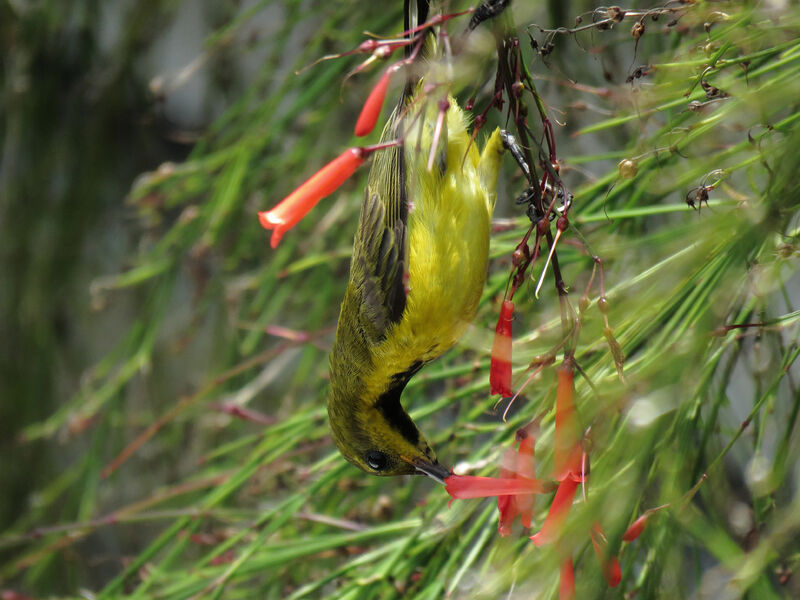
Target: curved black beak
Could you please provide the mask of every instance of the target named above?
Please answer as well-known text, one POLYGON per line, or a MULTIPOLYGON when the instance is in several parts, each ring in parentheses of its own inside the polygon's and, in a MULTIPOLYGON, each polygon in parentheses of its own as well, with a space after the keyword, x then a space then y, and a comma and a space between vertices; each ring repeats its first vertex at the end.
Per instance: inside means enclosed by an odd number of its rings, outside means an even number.
POLYGON ((451 475, 451 471, 437 462, 433 462, 423 459, 415 459, 412 463, 417 472, 427 476, 439 483, 445 485, 445 479, 451 475))

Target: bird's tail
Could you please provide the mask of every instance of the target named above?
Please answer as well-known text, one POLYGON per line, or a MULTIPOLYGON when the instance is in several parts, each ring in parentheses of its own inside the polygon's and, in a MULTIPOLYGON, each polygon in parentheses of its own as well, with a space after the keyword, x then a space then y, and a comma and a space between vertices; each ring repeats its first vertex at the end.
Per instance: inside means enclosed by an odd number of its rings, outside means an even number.
MULTIPOLYGON (((403 96, 407 99, 414 95, 421 78, 421 71, 419 65, 434 57, 436 52, 436 37, 433 29, 427 29, 423 34, 422 45, 417 50, 417 43, 410 44, 405 47, 405 57, 409 58, 416 48, 415 65, 407 69, 406 83, 403 96)), ((405 36, 409 39, 419 34, 415 29, 428 20, 430 9, 430 0, 404 0, 404 30, 409 33, 405 36)))

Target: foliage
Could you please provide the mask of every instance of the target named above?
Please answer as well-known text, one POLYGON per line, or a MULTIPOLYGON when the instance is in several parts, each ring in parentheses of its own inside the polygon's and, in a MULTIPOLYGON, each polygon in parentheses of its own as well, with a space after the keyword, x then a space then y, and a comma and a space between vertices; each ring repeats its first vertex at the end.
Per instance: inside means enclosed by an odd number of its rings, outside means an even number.
MULTIPOLYGON (((362 31, 398 33, 401 8, 286 3, 280 10, 285 26, 270 37, 252 41, 249 28, 272 3, 259 1, 238 12, 205 43, 208 57, 230 50, 265 53, 259 73, 202 136, 185 161, 164 164, 137 179, 129 196, 141 241, 124 272, 95 279, 91 290, 97 306, 141 298, 137 317, 112 349, 84 375, 75 396, 20 432, 18 445, 58 444, 72 460, 59 476, 41 484, 34 503, 0 536, 2 586, 28 593, 74 594, 90 585, 96 598, 303 597, 555 597, 560 559, 553 547, 533 547, 526 535, 498 536, 496 504, 476 499, 449 504, 444 491, 427 480, 366 477, 340 458, 328 436, 325 409, 327 356, 346 279, 350 247, 366 171, 316 208, 273 252, 255 218, 346 146, 357 111, 378 71, 344 80, 359 58, 329 60, 294 73, 326 53, 347 51, 362 42, 362 31), (99 560, 113 565, 111 578, 94 581, 89 572, 99 560), (66 567, 75 575, 61 584, 55 574, 66 567)), ((573 30, 544 30, 533 23, 570 27, 579 7, 555 2, 546 16, 519 0, 510 15, 542 103, 555 127, 560 174, 574 199, 557 258, 582 328, 575 348, 577 407, 591 462, 591 483, 574 508, 564 536, 576 551, 577 597, 686 596, 777 598, 796 596, 800 530, 798 479, 798 250, 800 191, 800 13, 797 8, 702 2, 631 8, 617 21, 610 9, 591 9, 573 30), (586 532, 599 518, 623 566, 622 584, 608 591, 586 532), (621 543, 624 530, 643 511, 667 503, 636 542, 621 543), (706 475, 691 502, 681 500, 706 475), (603 263, 590 288, 596 255, 603 263), (630 28, 645 25, 635 40, 630 28)), ((498 201, 504 205, 492 243, 492 266, 478 317, 465 342, 411 380, 403 400, 441 458, 463 471, 493 475, 516 430, 536 417, 542 426, 536 450, 544 473, 551 467, 556 368, 548 365, 524 389, 505 419, 489 392, 489 349, 514 250, 530 223, 512 201, 525 187, 509 159, 498 201)), ((533 293, 543 260, 515 297, 514 390, 563 342, 562 311, 550 274, 537 299, 533 293)), ((495 52, 490 25, 473 33, 460 100, 475 96, 476 113, 491 101, 495 52)), ((530 124, 542 138, 535 99, 528 94, 530 124)), ((551 498, 537 499, 534 529, 539 528, 551 498)), ((490 125, 506 125, 507 113, 490 110, 490 125)), ((451 37, 463 31, 466 17, 448 23, 451 37)))

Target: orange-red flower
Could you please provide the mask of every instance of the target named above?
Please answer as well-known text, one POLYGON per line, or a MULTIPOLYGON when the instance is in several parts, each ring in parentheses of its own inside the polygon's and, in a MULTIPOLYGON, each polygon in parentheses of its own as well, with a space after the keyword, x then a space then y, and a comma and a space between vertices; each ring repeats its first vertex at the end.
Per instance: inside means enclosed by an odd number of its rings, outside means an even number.
POLYGON ((579 442, 579 429, 575 415, 574 400, 574 373, 572 365, 565 362, 557 371, 558 379, 555 420, 554 449, 554 479, 561 481, 568 477, 580 480, 582 476, 581 462, 582 458, 582 449, 579 442))
MULTIPOLYGON (((645 529, 651 515, 670 506, 670 504, 665 504, 654 508, 648 509, 629 526, 623 535, 622 539, 626 542, 631 542, 637 539, 645 529)), ((687 496, 690 498, 696 491, 697 485, 688 492, 687 496)), ((705 474, 698 484, 705 480, 705 474)))
POLYGON ((490 391, 491 395, 498 394, 504 397, 512 396, 511 385, 512 374, 511 367, 512 345, 512 327, 514 304, 511 300, 504 300, 501 306, 491 353, 490 372, 490 391))
POLYGON ((271 210, 259 212, 258 216, 261 224, 265 229, 273 230, 270 242, 272 248, 276 248, 284 233, 296 225, 320 200, 340 187, 365 160, 368 154, 363 148, 354 147, 347 150, 338 157, 323 167, 271 210))
MULTIPOLYGON (((517 477, 526 478, 531 478, 535 477, 535 466, 534 455, 535 437, 529 433, 527 429, 518 430, 517 435, 518 439, 523 434, 520 444, 517 456, 517 477)), ((523 527, 527 528, 531 527, 534 501, 534 495, 516 497, 517 505, 523 527)), ((528 427, 536 428, 535 423, 528 427)))
POLYGON ((571 600, 575 598, 575 588, 573 562, 571 557, 562 560, 560 571, 559 590, 559 600, 571 600))
POLYGON ((651 513, 648 511, 636 519, 627 529, 624 533, 622 539, 626 542, 631 542, 637 539, 645 529, 648 520, 651 513))
MULTIPOLYGON (((497 496, 497 501, 499 516, 498 531, 501 536, 505 537, 511 533, 512 529, 513 521, 519 512, 517 500, 517 496, 497 496)), ((500 478, 506 479, 510 479, 514 477, 516 462, 516 449, 512 446, 505 451, 500 468, 500 478)))
POLYGON ((361 137, 368 135, 374 128, 376 124, 386 96, 391 75, 396 69, 394 65, 385 71, 370 93, 364 105, 356 123, 354 132, 356 136, 361 137))
MULTIPOLYGON (((516 441, 520 444, 517 452, 513 446, 505 452, 501 466, 500 473, 501 478, 519 477, 529 479, 535 479, 535 470, 534 449, 538 424, 534 422, 516 432, 516 441)), ((498 496, 498 506, 499 516, 498 531, 503 538, 511 533, 513 522, 517 515, 519 515, 523 526, 529 528, 532 522, 534 495, 498 496)))
POLYGON ((501 465, 499 478, 452 475, 445 480, 447 491, 455 499, 497 496, 498 509, 500 514, 498 530, 502 537, 510 534, 513 521, 519 514, 524 527, 530 527, 532 518, 534 495, 548 491, 550 484, 537 479, 535 473, 534 448, 538 424, 532 423, 517 431, 515 444, 505 452, 501 465), (519 442, 519 449, 515 447, 519 442))
POLYGON ((547 514, 541 530, 530 538, 536 546, 540 546, 555 539, 562 528, 570 511, 573 501, 575 493, 579 485, 578 481, 571 477, 567 477, 560 483, 547 514))
POLYGON ((600 523, 596 522, 592 527, 591 536, 591 540, 596 554, 601 565, 602 571, 610 587, 615 587, 621 582, 621 568, 618 559, 616 555, 608 557, 607 546, 607 538, 600 523))
POLYGON ((477 476, 465 476, 453 474, 444 480, 447 492, 453 499, 462 499, 501 496, 510 496, 542 493, 547 489, 541 480, 518 477, 510 478, 500 478, 477 476))
MULTIPOLYGON (((536 479, 534 454, 537 423, 532 423, 517 432, 515 444, 504 453, 499 478, 451 476, 444 481, 452 498, 471 498, 496 495, 500 515, 498 528, 500 535, 505 536, 511 533, 513 521, 519 514, 524 527, 531 527, 535 494, 550 490, 550 484, 536 479)), ((554 476, 559 483, 540 531, 529 538, 538 546, 558 540, 572 507, 578 487, 585 482, 587 469, 584 465, 584 453, 579 438, 579 430, 574 403, 574 366, 568 358, 558 370, 558 385, 556 403, 554 447, 554 476)), ((607 539, 600 524, 596 522, 591 532, 591 540, 609 587, 615 587, 620 583, 622 574, 618 557, 609 555, 607 539)), ((560 572, 559 599, 569 600, 575 597, 573 558, 560 543, 557 549, 562 557, 560 572)), ((498 337, 506 336, 510 342, 510 323, 513 313, 513 303, 504 301, 493 349, 493 368, 497 357, 498 337)), ((637 535, 635 525, 645 519, 639 519, 628 529, 637 535)))

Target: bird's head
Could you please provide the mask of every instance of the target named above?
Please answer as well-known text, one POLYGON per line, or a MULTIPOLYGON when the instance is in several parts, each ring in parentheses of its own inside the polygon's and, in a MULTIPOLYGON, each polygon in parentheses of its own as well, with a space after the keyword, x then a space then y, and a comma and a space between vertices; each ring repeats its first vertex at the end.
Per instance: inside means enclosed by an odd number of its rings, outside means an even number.
POLYGON ((339 397, 343 391, 332 387, 329 395, 328 406, 332 435, 342 455, 350 462, 366 472, 374 475, 387 476, 410 474, 424 474, 441 483, 450 474, 448 469, 439 464, 434 452, 399 402, 399 393, 385 393, 373 401, 339 397))

